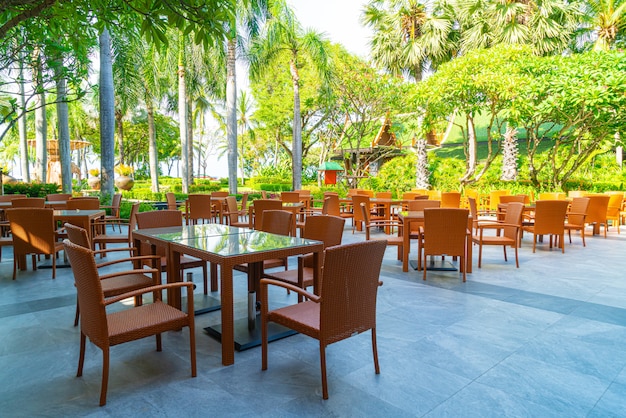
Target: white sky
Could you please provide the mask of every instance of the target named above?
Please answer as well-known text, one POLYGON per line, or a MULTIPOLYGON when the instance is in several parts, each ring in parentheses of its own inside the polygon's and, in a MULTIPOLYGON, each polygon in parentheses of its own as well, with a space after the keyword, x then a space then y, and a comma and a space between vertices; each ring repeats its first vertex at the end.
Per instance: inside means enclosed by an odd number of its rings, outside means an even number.
POLYGON ((360 22, 363 8, 367 2, 362 0, 288 0, 303 27, 307 29, 311 28, 326 33, 330 40, 344 45, 348 51, 365 58, 368 54, 368 44, 371 33, 369 29, 362 26, 360 22))

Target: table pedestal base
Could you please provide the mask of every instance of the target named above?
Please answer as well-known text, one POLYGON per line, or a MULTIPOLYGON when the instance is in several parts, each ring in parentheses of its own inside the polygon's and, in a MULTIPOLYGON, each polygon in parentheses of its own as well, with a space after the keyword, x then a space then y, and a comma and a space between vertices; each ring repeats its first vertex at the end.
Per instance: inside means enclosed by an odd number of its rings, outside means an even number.
MULTIPOLYGON (((194 312, 195 316, 215 311, 221 309, 221 303, 219 299, 211 296, 194 294, 194 312)), ((186 297, 182 297, 182 306, 186 306, 186 297)))
MULTIPOLYGON (((438 271, 457 271, 458 269, 454 266, 452 262, 445 260, 441 260, 440 257, 437 259, 429 260, 427 263, 427 270, 438 271)), ((409 263, 414 270, 418 270, 417 260, 410 260, 409 263)))
MULTIPOLYGON (((248 326, 248 318, 239 319, 234 321, 234 342, 236 351, 243 351, 261 345, 261 324, 260 315, 257 315, 254 329, 250 330, 248 326)), ((268 323, 268 342, 270 342, 297 334, 297 332, 272 322, 268 323)), ((222 324, 217 324, 203 329, 212 337, 221 342, 221 336, 222 324)))

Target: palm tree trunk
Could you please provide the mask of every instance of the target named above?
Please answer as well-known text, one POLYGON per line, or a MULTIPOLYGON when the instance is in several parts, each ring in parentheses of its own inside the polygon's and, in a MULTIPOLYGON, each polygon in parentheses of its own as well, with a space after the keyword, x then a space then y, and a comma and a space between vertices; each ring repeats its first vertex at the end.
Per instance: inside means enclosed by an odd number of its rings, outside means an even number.
POLYGON ((33 77, 35 84, 35 138, 36 140, 35 175, 42 183, 46 183, 47 171, 47 130, 45 93, 43 83, 41 60, 40 51, 36 50, 34 53, 33 68, 33 77))
POLYGON ((56 80, 57 96, 57 112, 58 134, 59 155, 61 168, 62 193, 72 193, 72 169, 69 123, 69 117, 68 104, 66 100, 66 83, 65 79, 62 75, 58 75, 56 80))
POLYGON ((178 102, 180 139, 181 143, 181 159, 182 171, 181 175, 182 181, 182 189, 183 193, 189 193, 189 176, 188 171, 189 165, 188 140, 189 142, 187 124, 188 119, 187 114, 186 84, 185 77, 185 59, 183 34, 180 32, 179 51, 178 74, 178 102))
POLYGON ((123 116, 124 116, 120 110, 115 110, 115 117, 117 132, 117 139, 119 158, 119 164, 125 164, 126 162, 124 145, 124 141, 123 116))
POLYGON ((192 185, 194 182, 193 155, 194 157, 193 140, 194 137, 193 132, 193 122, 192 118, 193 112, 193 107, 191 101, 189 97, 187 97, 188 102, 187 105, 187 127, 188 149, 188 159, 189 163, 188 172, 188 184, 192 185))
POLYGON ((30 181, 29 158, 27 136, 26 113, 24 78, 24 64, 23 59, 19 59, 19 96, 20 108, 22 113, 18 123, 20 142, 21 166, 22 176, 23 182, 29 183, 30 181))
POLYGON ((153 193, 159 192, 158 167, 158 157, 156 139, 156 135, 154 115, 154 107, 150 93, 146 91, 146 98, 147 118, 148 128, 149 150, 149 161, 151 181, 151 189, 153 193))
POLYGON ((114 166, 115 124, 115 106, 110 35, 106 27, 100 35, 99 43, 100 59, 99 101, 100 111, 100 133, 101 155, 101 192, 105 200, 111 198, 114 193, 114 166))
POLYGON ((292 152, 292 184, 294 190, 301 189, 302 183, 302 136, 300 100, 299 89, 299 76, 296 64, 295 57, 290 63, 294 95, 293 135, 292 152))
POLYGON ((236 63, 236 37, 228 40, 227 63, 226 101, 226 124, 228 148, 227 160, 228 164, 229 194, 237 194, 237 118, 236 63))

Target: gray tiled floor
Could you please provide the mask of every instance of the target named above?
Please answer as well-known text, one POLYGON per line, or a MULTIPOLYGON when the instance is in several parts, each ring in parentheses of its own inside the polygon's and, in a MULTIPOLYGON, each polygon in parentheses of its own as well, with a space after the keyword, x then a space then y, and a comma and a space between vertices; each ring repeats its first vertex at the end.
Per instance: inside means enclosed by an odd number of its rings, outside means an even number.
MULTIPOLYGON (((612 231, 607 239, 591 236, 585 249, 577 235, 564 254, 541 245, 534 255, 527 236, 520 254, 520 268, 502 259, 501 248, 486 248, 482 265, 463 284, 456 272, 430 272, 425 283, 418 272, 402 273, 395 246, 388 249, 384 263, 378 305, 378 335, 381 375, 374 375, 369 332, 330 346, 327 350, 330 400, 322 401, 317 342, 299 334, 270 344, 268 371, 260 371, 260 347, 237 353, 235 366, 221 367, 219 344, 204 333, 203 328, 219 322, 219 312, 196 317, 198 378, 190 378, 187 332, 165 334, 163 353, 155 352, 153 338, 113 347, 107 406, 97 407, 101 374, 101 352, 89 344, 83 378, 76 378, 79 332, 72 325, 76 295, 70 269, 60 269, 56 280, 51 280, 50 270, 20 272, 16 281, 11 281, 11 248, 4 248, 0 271, 0 416, 271 416, 514 416, 590 416, 595 417, 626 416, 626 250, 626 236, 612 231)), ((245 277, 239 276, 236 280, 236 316, 245 317, 245 277)), ((364 235, 346 228, 344 242, 361 241, 364 235)), ((281 292, 272 293, 272 300, 282 303, 296 299, 281 292)))

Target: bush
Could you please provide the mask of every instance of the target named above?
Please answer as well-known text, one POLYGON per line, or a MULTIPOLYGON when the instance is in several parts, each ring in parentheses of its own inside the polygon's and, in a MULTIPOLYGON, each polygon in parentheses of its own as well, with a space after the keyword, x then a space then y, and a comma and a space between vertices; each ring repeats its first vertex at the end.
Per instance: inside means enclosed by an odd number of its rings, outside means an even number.
POLYGON ((4 184, 4 194, 23 194, 29 197, 44 197, 49 194, 59 193, 60 189, 60 185, 53 183, 54 184, 44 183, 27 183, 20 182, 12 184, 4 184))

